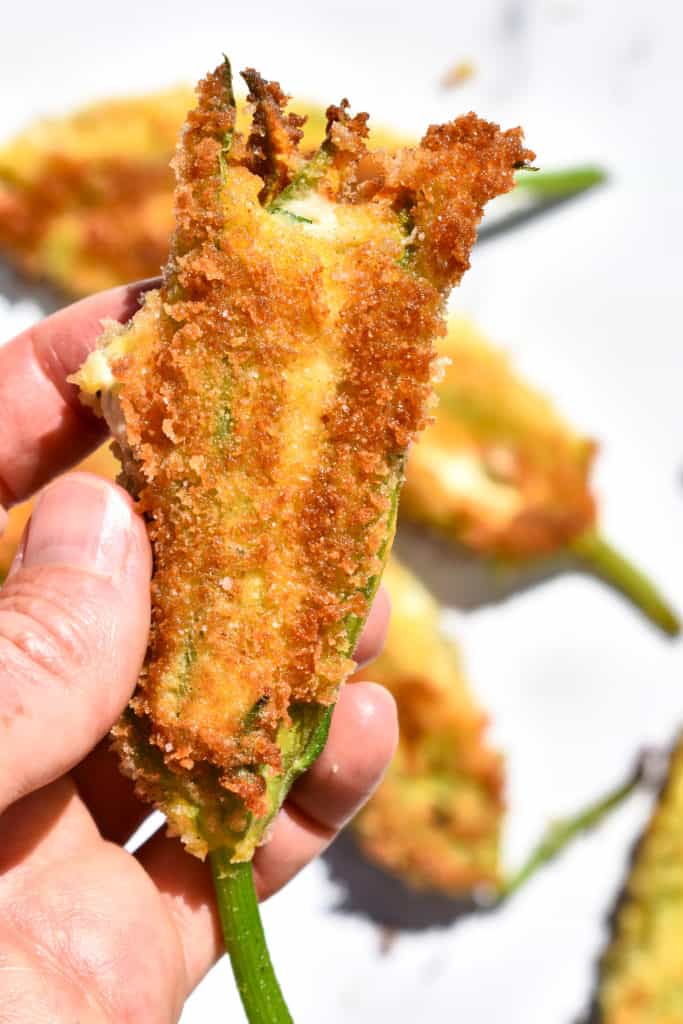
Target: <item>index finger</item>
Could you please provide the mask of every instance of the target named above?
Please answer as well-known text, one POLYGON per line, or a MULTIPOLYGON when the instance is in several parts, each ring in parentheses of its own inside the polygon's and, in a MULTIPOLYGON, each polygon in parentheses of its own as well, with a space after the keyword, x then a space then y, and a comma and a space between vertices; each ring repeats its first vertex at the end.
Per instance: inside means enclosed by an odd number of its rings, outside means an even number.
POLYGON ((63 309, 28 329, 0 348, 0 505, 9 506, 25 499, 51 478, 79 461, 106 437, 106 425, 80 403, 76 387, 67 383, 67 376, 76 371, 93 348, 102 330, 101 321, 107 318, 124 322, 136 312, 141 294, 159 283, 155 278, 96 294, 63 309))

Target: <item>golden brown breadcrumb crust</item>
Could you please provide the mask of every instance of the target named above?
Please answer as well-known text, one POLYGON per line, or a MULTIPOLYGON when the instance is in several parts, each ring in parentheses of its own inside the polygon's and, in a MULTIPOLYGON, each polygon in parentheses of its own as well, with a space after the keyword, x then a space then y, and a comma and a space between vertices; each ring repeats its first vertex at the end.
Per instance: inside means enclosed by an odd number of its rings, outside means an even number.
POLYGON ((442 129, 430 129, 421 146, 391 155, 366 150, 367 116, 349 117, 346 103, 328 110, 327 141, 309 164, 296 151, 301 119, 284 114, 285 96, 250 70, 245 75, 255 107, 250 135, 235 132, 235 108, 224 66, 200 82, 198 107, 189 114, 176 159, 176 231, 161 293, 151 295, 130 329, 137 343, 112 366, 127 437, 123 453, 149 527, 154 554, 152 626, 148 654, 129 713, 116 730, 118 747, 140 790, 163 804, 165 782, 137 756, 141 741, 161 751, 166 771, 195 780, 206 771, 258 818, 268 811, 268 777, 283 767, 278 731, 289 723, 292 706, 331 703, 352 666, 349 656, 357 626, 365 617, 393 532, 397 495, 407 446, 426 422, 433 370, 433 341, 444 329, 444 297, 464 271, 485 200, 512 187, 514 167, 528 158, 518 129, 506 133, 470 115, 442 129), (288 211, 287 203, 301 194, 314 194, 337 224, 331 235, 309 229, 309 219, 288 211))

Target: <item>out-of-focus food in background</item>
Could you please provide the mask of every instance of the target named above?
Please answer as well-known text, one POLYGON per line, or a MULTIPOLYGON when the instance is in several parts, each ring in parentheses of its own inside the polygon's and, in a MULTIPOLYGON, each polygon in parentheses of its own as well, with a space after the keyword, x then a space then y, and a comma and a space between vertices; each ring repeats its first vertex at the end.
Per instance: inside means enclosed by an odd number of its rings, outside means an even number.
MULTIPOLYGON (((606 541, 599 532, 597 503, 591 489, 590 474, 598 445, 573 429, 558 413, 547 398, 521 378, 504 352, 492 346, 469 320, 451 316, 447 335, 440 343, 440 353, 444 360, 444 376, 436 388, 439 400, 434 422, 411 451, 401 503, 400 517, 421 524, 497 566, 552 559, 567 554, 618 589, 668 634, 678 633, 678 617, 654 585, 606 541)), ((23 514, 19 508, 11 513, 8 532, 0 542, 0 569, 7 561, 23 514)), ((113 456, 101 454, 92 457, 111 474, 113 456)))
POLYGON ((594 442, 578 434, 561 419, 549 401, 525 383, 514 370, 506 354, 492 346, 469 320, 451 317, 448 335, 440 344, 440 354, 447 360, 443 378, 437 386, 439 401, 435 422, 412 454, 401 510, 404 515, 430 526, 479 553, 515 559, 552 553, 595 524, 596 506, 589 488, 589 475, 596 448, 594 442))
POLYGON ((600 1024, 681 1024, 683 1020, 683 736, 678 741, 671 758, 668 778, 654 812, 637 850, 621 903, 617 911, 612 941, 601 962, 598 1007, 600 1024))
POLYGON ((390 690, 397 701, 400 731, 399 746, 382 784, 353 823, 360 847, 368 858, 415 887, 441 890, 451 895, 461 895, 483 885, 495 890, 500 882, 500 837, 504 806, 504 762, 486 736, 487 716, 478 705, 464 675, 456 647, 440 632, 440 607, 416 577, 392 557, 383 577, 391 598, 392 614, 383 655, 357 677, 378 681, 390 690))
POLYGON ((606 171, 597 164, 580 164, 551 169, 526 168, 519 171, 516 177, 516 187, 512 192, 498 198, 490 207, 479 232, 479 244, 514 230, 531 221, 544 217, 561 206, 604 184, 609 179, 606 171))
POLYGON ((169 165, 182 121, 193 100, 192 89, 182 87, 131 99, 109 100, 89 106, 66 117, 37 121, 0 149, 0 251, 25 274, 48 281, 68 296, 81 296, 128 281, 156 275, 167 256, 173 221, 173 175, 169 165))
POLYGON ((382 783, 352 824, 357 843, 365 857, 412 888, 487 903, 511 896, 583 834, 600 826, 648 778, 643 761, 619 784, 568 815, 550 821, 521 864, 511 871, 501 863, 501 837, 505 822, 505 760, 487 736, 488 717, 467 682, 456 645, 440 629, 441 608, 422 582, 393 555, 382 578, 391 598, 392 613, 385 648, 379 658, 355 677, 377 680, 390 690, 397 702, 400 729, 399 746, 382 783))
POLYGON ((652 584, 605 541, 598 531, 598 506, 591 489, 590 475, 598 445, 575 430, 561 417, 548 399, 520 377, 504 352, 492 346, 470 321, 456 317, 450 319, 448 335, 440 344, 440 354, 447 360, 443 378, 436 388, 439 400, 435 421, 411 452, 401 506, 402 517, 428 526, 451 541, 498 564, 514 564, 569 553, 620 590, 666 633, 678 633, 678 618, 652 584))
POLYGON ((470 59, 462 59, 453 63, 442 77, 441 84, 444 89, 451 89, 456 88, 464 84, 474 77, 477 69, 474 61, 470 59))

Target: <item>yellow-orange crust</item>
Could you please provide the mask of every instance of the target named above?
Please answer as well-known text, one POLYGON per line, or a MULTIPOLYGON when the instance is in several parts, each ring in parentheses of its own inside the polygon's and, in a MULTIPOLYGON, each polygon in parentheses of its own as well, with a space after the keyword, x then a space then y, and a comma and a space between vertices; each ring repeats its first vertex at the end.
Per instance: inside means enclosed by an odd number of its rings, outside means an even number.
MULTIPOLYGON (((505 133, 469 115, 449 130, 430 129, 421 148, 390 155, 366 150, 366 115, 349 118, 346 104, 328 110, 328 136, 319 155, 307 164, 296 152, 300 121, 283 113, 285 96, 251 71, 245 74, 256 109, 248 138, 236 131, 231 85, 222 66, 200 83, 198 107, 189 114, 176 159, 175 235, 161 293, 152 293, 130 327, 113 365, 115 418, 121 416, 126 432, 117 434, 129 485, 137 492, 154 550, 153 613, 149 652, 130 709, 114 733, 126 769, 137 778, 139 790, 162 805, 175 825, 167 772, 194 785, 215 780, 257 819, 269 814, 268 780, 283 770, 281 736, 295 705, 329 705, 352 668, 349 649, 358 623, 363 622, 391 540, 406 448, 426 421, 433 369, 433 339, 443 331, 444 296, 462 275, 485 199, 513 186, 513 168, 527 157, 519 130, 505 133), (296 203, 312 195, 335 226, 331 231, 303 216, 296 203), (164 768, 148 769, 140 755, 141 743, 162 754, 164 768)), ((121 343, 121 330, 112 327, 104 342, 121 343)), ((175 830, 183 832, 188 823, 179 812, 175 830)))
POLYGON ((0 148, 0 251, 27 274, 48 279, 68 294, 81 295, 121 283, 158 274, 167 257, 173 222, 173 174, 169 165, 185 112, 193 99, 189 88, 178 88, 145 97, 105 101, 67 117, 38 123, 0 148))
POLYGON ((580 535, 595 525, 598 510, 590 488, 590 476, 597 445, 575 431, 562 419, 548 399, 519 376, 505 354, 491 345, 469 321, 452 317, 446 337, 439 342, 439 353, 449 361, 436 389, 439 400, 435 420, 414 449, 408 464, 402 509, 407 518, 430 525, 449 538, 480 554, 512 560, 551 555, 569 546, 580 535))

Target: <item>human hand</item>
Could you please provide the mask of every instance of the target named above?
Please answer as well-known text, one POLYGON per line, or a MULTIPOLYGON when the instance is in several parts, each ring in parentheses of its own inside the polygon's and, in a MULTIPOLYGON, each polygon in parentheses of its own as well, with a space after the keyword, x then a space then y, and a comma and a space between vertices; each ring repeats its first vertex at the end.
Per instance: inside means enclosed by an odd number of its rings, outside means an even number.
MULTIPOLYGON (((223 950, 209 869, 159 832, 132 855, 122 848, 150 811, 138 801, 103 739, 133 691, 147 643, 151 557, 145 529, 129 498, 118 486, 81 472, 53 481, 41 492, 0 597, 0 1017, 3 1023, 169 1022, 178 1019, 184 1001, 223 950)), ((103 424, 80 405, 75 389, 65 382, 95 344, 103 317, 125 320, 136 310, 142 285, 108 291, 62 310, 0 349, 0 505, 8 506, 29 496, 104 440, 103 424)), ((316 764, 294 787, 273 828, 270 842, 258 850, 253 865, 260 898, 274 893, 323 849, 377 785, 395 746, 397 729, 394 701, 382 687, 360 682, 344 689, 334 714, 328 743, 316 764)), ((386 624, 388 602, 380 595, 356 654, 360 661, 376 656, 386 624)))

